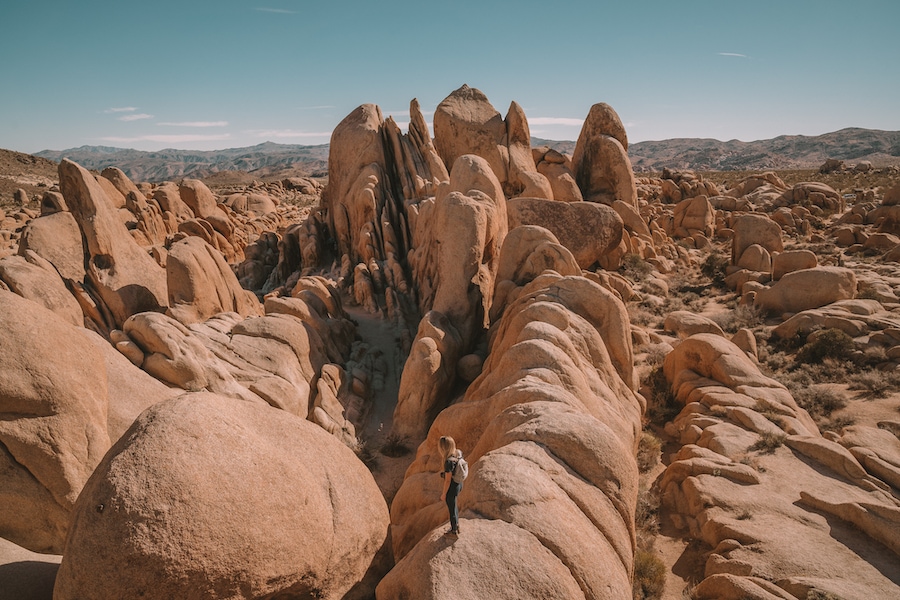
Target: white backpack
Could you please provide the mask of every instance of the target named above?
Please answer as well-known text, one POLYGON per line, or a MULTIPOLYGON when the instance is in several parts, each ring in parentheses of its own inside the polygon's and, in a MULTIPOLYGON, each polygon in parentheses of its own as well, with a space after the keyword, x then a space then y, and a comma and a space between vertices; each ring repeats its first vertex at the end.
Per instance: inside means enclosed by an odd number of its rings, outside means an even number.
POLYGON ((462 484, 468 475, 468 464, 460 452, 451 473, 452 481, 462 484))

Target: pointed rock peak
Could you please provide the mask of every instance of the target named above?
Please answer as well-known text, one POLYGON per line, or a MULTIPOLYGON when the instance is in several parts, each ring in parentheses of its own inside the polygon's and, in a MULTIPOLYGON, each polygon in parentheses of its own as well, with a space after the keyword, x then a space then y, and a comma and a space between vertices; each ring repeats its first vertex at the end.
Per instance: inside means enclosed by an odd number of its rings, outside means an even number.
POLYGON ((454 91, 444 99, 440 104, 443 105, 450 102, 463 100, 468 101, 473 101, 486 103, 493 108, 485 94, 477 88, 472 88, 465 84, 464 83, 461 87, 454 91))
POLYGON ((525 112, 517 102, 512 100, 505 120, 507 125, 508 139, 508 144, 517 143, 526 144, 530 149, 530 130, 525 112))

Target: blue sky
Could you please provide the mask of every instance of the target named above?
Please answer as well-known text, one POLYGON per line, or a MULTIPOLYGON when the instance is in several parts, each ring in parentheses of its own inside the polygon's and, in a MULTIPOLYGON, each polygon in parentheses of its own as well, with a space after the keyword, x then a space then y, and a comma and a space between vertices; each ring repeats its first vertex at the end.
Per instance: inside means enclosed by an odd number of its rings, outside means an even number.
POLYGON ((328 143, 331 129, 360 103, 375 103, 401 123, 407 121, 409 100, 418 98, 428 121, 438 102, 464 83, 482 90, 504 116, 512 99, 524 107, 534 136, 552 139, 576 139, 591 104, 605 101, 617 110, 632 141, 693 137, 751 141, 786 134, 818 135, 850 126, 900 131, 900 0, 681 1, 444 1, 241 0, 128 2, 122 1, 8 1, 0 7, 0 148, 29 152, 94 144, 149 149, 174 148, 207 149, 248 146, 267 141, 296 144, 328 143))

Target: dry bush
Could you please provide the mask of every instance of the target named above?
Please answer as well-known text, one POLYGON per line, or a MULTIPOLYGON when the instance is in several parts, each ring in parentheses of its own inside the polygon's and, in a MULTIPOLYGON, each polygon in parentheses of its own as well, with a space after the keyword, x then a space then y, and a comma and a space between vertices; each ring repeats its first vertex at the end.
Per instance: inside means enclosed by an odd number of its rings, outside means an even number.
POLYGON ((405 456, 411 451, 408 445, 409 441, 405 436, 401 436, 391 432, 380 449, 381 454, 394 458, 405 456))
POLYGON ((650 372, 646 383, 650 390, 650 396, 647 400, 647 416, 650 422, 659 426, 663 426, 677 416, 683 407, 677 400, 671 390, 661 365, 650 372))
POLYGON ((710 318, 723 329, 726 333, 734 333, 743 328, 753 329, 763 324, 764 320, 762 312, 754 306, 748 305, 739 305, 731 311, 719 313, 710 318))
POLYGON ((363 464, 371 471, 377 470, 378 466, 378 460, 376 455, 364 440, 357 438, 357 441, 354 447, 352 448, 354 452, 363 464))
POLYGON ((700 266, 700 271, 702 275, 710 279, 716 287, 725 287, 726 269, 730 262, 730 258, 719 252, 711 252, 700 266))
POLYGON ((657 466, 660 462, 662 443, 654 434, 648 431, 644 431, 640 439, 637 457, 637 461, 640 473, 645 473, 657 466))
POLYGON ((798 405, 803 408, 816 420, 829 417, 834 412, 846 407, 847 399, 839 392, 826 385, 815 385, 804 384, 793 386, 787 386, 798 405))
POLYGON ((782 446, 787 436, 783 434, 779 434, 767 432, 760 434, 760 438, 761 439, 748 448, 752 451, 760 451, 767 454, 774 453, 777 448, 782 446))
POLYGON ((634 561, 633 596, 634 600, 656 600, 661 598, 664 591, 667 571, 667 567, 654 552, 638 549, 635 554, 634 561))
POLYGON ((856 419, 851 416, 842 415, 819 424, 822 431, 828 431, 838 433, 840 434, 844 428, 854 425, 856 423, 856 419))
POLYGON ((866 398, 884 398, 888 396, 892 393, 900 390, 900 378, 897 374, 881 371, 871 370, 853 375, 850 381, 849 389, 863 391, 866 398))
POLYGON ((644 260, 637 254, 629 253, 622 257, 622 265, 620 268, 621 274, 634 283, 638 283, 647 279, 653 270, 653 266, 644 260))

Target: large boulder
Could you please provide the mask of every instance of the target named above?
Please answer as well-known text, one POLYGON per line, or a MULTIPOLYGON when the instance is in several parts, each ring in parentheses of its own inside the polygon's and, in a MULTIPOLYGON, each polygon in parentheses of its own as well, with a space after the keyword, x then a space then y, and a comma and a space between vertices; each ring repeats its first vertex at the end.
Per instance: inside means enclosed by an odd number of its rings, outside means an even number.
POLYGON ((733 233, 731 263, 737 265, 746 249, 755 243, 771 253, 784 251, 781 228, 777 223, 764 214, 750 214, 742 215, 736 218, 732 225, 733 233))
POLYGON ((184 202, 191 210, 194 216, 200 218, 205 218, 217 212, 216 199, 212 192, 202 181, 195 179, 184 179, 179 186, 179 192, 180 196, 184 202))
POLYGON ((576 180, 585 200, 607 204, 611 204, 615 201, 622 201, 637 207, 637 193, 632 166, 627 154, 627 138, 620 119, 613 109, 605 103, 599 103, 592 106, 581 130, 572 158, 572 167, 576 180))
POLYGON ((84 325, 84 317, 78 302, 68 290, 58 273, 50 263, 33 252, 27 250, 24 256, 10 256, 0 259, 0 282, 5 283, 8 289, 51 310, 68 322, 79 327, 84 325))
POLYGON ((77 222, 70 211, 62 211, 43 216, 29 221, 22 233, 18 251, 20 255, 24 255, 26 251, 31 250, 52 264, 62 278, 83 283, 86 274, 84 256, 84 246, 81 232, 77 222))
POLYGON ((59 166, 60 187, 68 205, 82 232, 88 253, 87 262, 87 276, 100 298, 108 308, 116 325, 120 326, 131 315, 139 312, 162 310, 167 304, 166 272, 134 240, 118 217, 113 206, 93 176, 86 169, 64 158, 59 166))
POLYGON ((236 276, 221 254, 199 237, 189 236, 170 246, 166 264, 169 308, 168 314, 185 324, 201 321, 221 312, 236 312, 243 316, 262 315, 262 306, 252 292, 241 288, 236 276))
POLYGON ((437 106, 434 116, 434 146, 446 165, 453 165, 459 157, 468 154, 477 155, 486 160, 497 179, 503 185, 509 181, 509 169, 510 161, 509 150, 506 144, 507 136, 507 126, 502 116, 492 105, 484 93, 465 84, 453 92, 437 106))
POLYGON ((147 410, 104 458, 79 498, 56 582, 54 599, 143 597, 165 599, 311 597, 334 599, 371 597, 374 581, 384 570, 379 553, 387 538, 388 516, 386 504, 370 473, 348 448, 311 423, 282 411, 202 392, 165 401, 147 410))
POLYGON ((590 202, 558 202, 536 198, 514 198, 507 203, 510 230, 523 225, 535 225, 543 227, 551 231, 561 244, 570 250, 581 268, 587 269, 617 247, 622 239, 623 221, 616 211, 610 207, 590 202))
POLYGON ((43 307, 10 292, 0 290, 0 386, 0 460, 0 536, 32 551, 61 553, 68 528, 71 512, 79 492, 111 444, 107 429, 107 381, 101 353, 74 327, 43 307))
POLYGON ((837 301, 855 298, 857 287, 857 281, 853 270, 840 267, 814 267, 816 268, 798 270, 785 274, 772 286, 757 291, 755 304, 763 310, 775 313, 795 313, 809 309, 818 308, 837 301))

